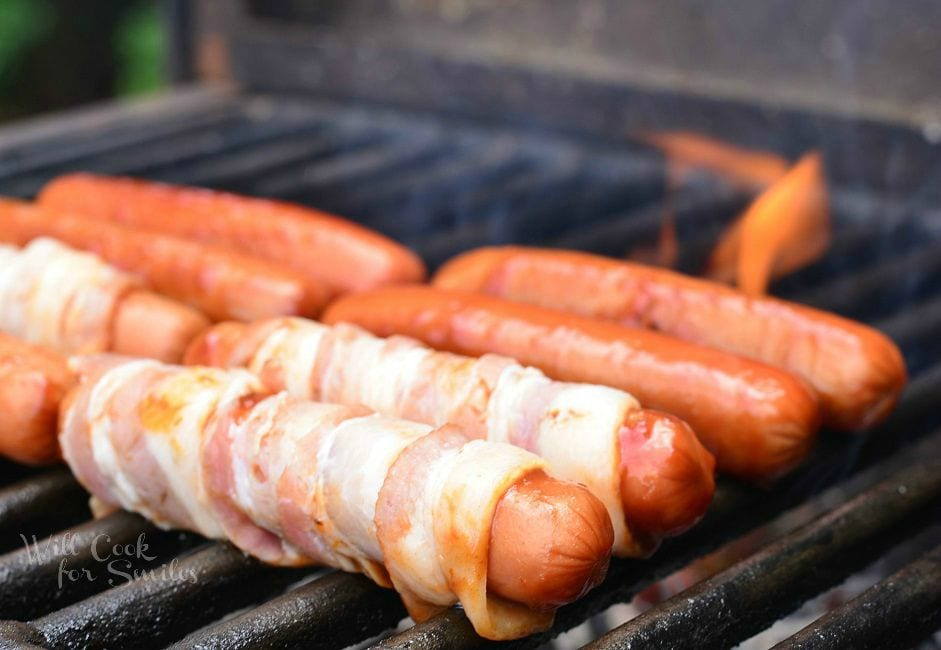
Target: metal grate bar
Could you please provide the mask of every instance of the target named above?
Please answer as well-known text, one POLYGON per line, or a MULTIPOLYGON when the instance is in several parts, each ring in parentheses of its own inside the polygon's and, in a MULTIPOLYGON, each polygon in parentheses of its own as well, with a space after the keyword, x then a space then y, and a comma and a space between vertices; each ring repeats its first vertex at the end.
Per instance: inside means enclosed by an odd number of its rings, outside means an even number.
POLYGON ((28 477, 35 475, 43 469, 40 468, 19 464, 5 458, 0 458, 0 486, 5 486, 16 482, 28 477))
MULTIPOLYGON (((240 150, 278 140, 293 142, 297 139, 319 134, 324 130, 324 126, 318 123, 277 121, 257 123, 243 119, 191 134, 186 134, 125 150, 110 151, 96 157, 83 159, 80 164, 81 169, 100 173, 151 176, 164 172, 171 174, 190 163, 208 159, 226 158, 240 150)), ((80 166, 73 164, 70 169, 80 166)))
POLYGON ((657 179, 640 177, 617 185, 606 185, 591 177, 585 175, 576 158, 567 165, 550 168, 535 168, 499 188, 493 188, 466 198, 454 197, 451 209, 441 211, 431 225, 433 231, 411 241, 433 267, 461 251, 478 246, 523 241, 540 242, 566 228, 579 228, 629 204, 643 204, 661 196, 661 185, 657 179))
MULTIPOLYGON (((22 170, 7 175, 3 180, 5 193, 25 197, 32 196, 48 179, 65 172, 76 170, 95 171, 111 173, 128 171, 127 167, 114 165, 108 158, 112 155, 120 158, 124 145, 133 149, 125 155, 131 159, 138 157, 131 169, 146 168, 147 151, 153 147, 153 155, 167 159, 172 158, 172 152, 162 148, 162 138, 178 139, 177 146, 184 148, 180 153, 186 153, 185 147, 204 145, 206 129, 218 125, 216 120, 206 117, 202 124, 194 124, 191 129, 180 129, 178 125, 170 124, 163 128, 146 129, 147 139, 132 134, 115 142, 105 138, 92 140, 93 146, 61 147, 59 151, 52 152, 41 160, 31 161, 35 166, 30 171, 22 170)), ((234 117, 227 118, 233 122, 238 118, 234 117)))
POLYGON ((188 533, 161 530, 138 515, 122 511, 65 530, 45 539, 30 540, 30 544, 0 557, 0 617, 23 620, 43 615, 110 588, 109 579, 122 578, 108 571, 107 561, 101 560, 114 545, 135 544, 140 539, 147 543, 146 555, 154 560, 134 555, 115 567, 127 573, 156 567, 182 551, 204 542, 201 538, 188 533), (68 576, 79 576, 75 581, 68 576))
POLYGON ((394 591, 380 588, 363 576, 334 572, 291 591, 241 615, 195 632, 171 647, 177 650, 191 648, 201 650, 243 648, 318 648, 322 650, 343 648, 393 627, 407 615, 399 597, 394 591))
POLYGON ((941 627, 941 545, 836 610, 830 612, 788 639, 774 646, 774 650, 795 650, 804 649, 825 650, 851 647, 856 649, 902 647, 913 645, 941 627))
POLYGON ((207 160, 221 162, 228 160, 230 152, 234 153, 273 141, 286 140, 290 143, 308 142, 324 131, 323 125, 308 122, 290 123, 277 122, 256 124, 244 120, 225 124, 220 127, 144 145, 137 145, 127 150, 107 151, 98 156, 83 158, 67 165, 47 167, 28 175, 3 180, 4 192, 20 196, 32 196, 50 179, 59 174, 77 170, 109 174, 135 175, 170 181, 196 183, 182 172, 188 165, 207 160))
POLYGON ((607 219, 612 214, 631 206, 645 205, 661 199, 663 195, 663 186, 661 177, 639 177, 615 184, 602 183, 592 177, 580 176, 574 191, 558 195, 558 200, 554 202, 547 198, 546 204, 514 216, 514 220, 518 219, 516 230, 517 238, 526 238, 535 243, 542 243, 562 232, 571 232, 607 219))
POLYGON ((526 164, 514 166, 509 173, 460 187, 453 194, 433 194, 427 203, 414 207, 407 219, 412 226, 410 232, 421 238, 432 239, 437 236, 447 235, 449 230, 468 226, 486 221, 486 215, 483 211, 489 198, 490 205, 497 203, 502 196, 504 205, 511 206, 525 198, 531 190, 547 180, 564 178, 565 174, 551 168, 547 169, 527 160, 526 164))
POLYGON ((29 173, 42 168, 60 167, 75 163, 87 157, 102 155, 128 147, 138 148, 165 138, 188 134, 197 135, 204 130, 239 118, 240 108, 234 104, 221 104, 182 114, 168 114, 164 120, 149 120, 145 126, 138 123, 116 124, 104 115, 87 128, 59 137, 46 143, 38 142, 22 148, 4 148, 0 153, 0 176, 11 176, 29 173))
POLYGON ((91 137, 107 137, 110 133, 132 131, 139 133, 148 125, 178 120, 187 120, 189 116, 221 111, 236 106, 241 100, 232 93, 203 87, 181 88, 176 92, 142 101, 100 103, 17 121, 0 127, 0 142, 3 146, 1 155, 5 158, 28 161, 31 153, 70 144, 75 139, 85 139, 91 137))
POLYGON ((314 197, 318 200, 326 188, 336 188, 365 182, 382 174, 385 170, 429 160, 441 153, 444 147, 433 138, 426 137, 414 140, 381 142, 374 146, 358 150, 346 155, 293 167, 278 175, 269 177, 258 183, 257 188, 260 193, 267 196, 277 196, 290 201, 314 197))
POLYGON ((801 295, 800 302, 836 312, 847 317, 868 320, 885 317, 902 309, 922 298, 929 296, 941 285, 941 247, 934 245, 910 253, 857 274, 839 277, 801 295))
POLYGON ((870 449, 869 456, 874 457, 881 456, 885 457, 894 453, 897 448, 915 439, 925 430, 941 425, 941 415, 937 407, 937 399, 941 391, 941 362, 937 362, 934 366, 918 375, 907 387, 894 413, 881 425, 867 434, 866 441, 870 449))
POLYGON ((24 544, 20 535, 43 537, 51 532, 87 519, 89 515, 87 504, 88 496, 66 468, 59 468, 2 489, 0 493, 0 553, 24 544))
POLYGON ((548 208, 554 200, 559 200, 561 188, 574 189, 574 182, 570 170, 564 168, 542 169, 538 167, 497 186, 472 195, 460 195, 453 197, 450 209, 439 211, 436 219, 431 219, 419 237, 405 239, 423 256, 430 266, 435 267, 461 251, 490 244, 502 244, 514 242, 520 237, 520 227, 516 217, 522 214, 531 214, 548 208))
POLYGON ((307 129, 295 131, 282 137, 257 143, 250 143, 233 151, 229 151, 223 156, 210 156, 177 165, 150 175, 162 181, 212 187, 256 195, 255 184, 270 174, 279 173, 295 165, 314 162, 342 152, 350 152, 383 140, 382 135, 369 132, 351 134, 318 126, 307 129))
POLYGON ((245 555, 228 544, 216 543, 190 553, 179 560, 155 569, 147 575, 32 621, 29 625, 49 648, 108 647, 159 648, 227 613, 273 596, 304 575, 297 570, 273 569, 245 555))
POLYGON ((919 373, 941 357, 941 341, 937 335, 941 325, 941 296, 921 303, 901 311, 897 314, 876 324, 877 328, 883 331, 899 345, 904 354, 909 373, 914 375, 919 373))
MULTIPOLYGON (((350 212, 367 223, 383 214, 391 212, 399 213, 403 219, 428 205, 441 203, 457 192, 478 190, 483 183, 490 183, 518 172, 528 163, 521 151, 519 143, 506 139, 498 139, 492 143, 460 150, 450 159, 430 167, 403 173, 399 170, 389 170, 389 174, 371 184, 368 191, 349 198, 347 205, 350 212)), ((424 224, 420 220, 412 218, 413 228, 424 224)))
POLYGON ((914 464, 859 495, 821 518, 785 536, 748 559, 692 587, 612 631, 586 648, 675 647, 689 643, 698 648, 724 648, 746 639, 797 607, 802 602, 870 562, 917 526, 927 525, 923 513, 938 504, 941 494, 941 434, 936 434, 921 447, 923 462, 914 464))
POLYGON ((487 243, 486 234, 469 237, 468 232, 486 233, 501 231, 493 223, 471 227, 465 224, 473 222, 498 221, 517 238, 530 237, 538 240, 575 222, 584 223, 602 218, 613 210, 648 200, 662 193, 662 173, 658 166, 640 163, 628 164, 622 159, 593 160, 578 154, 571 147, 535 147, 529 141, 497 140, 478 154, 465 152, 421 169, 415 174, 396 179, 397 170, 390 170, 392 190, 370 187, 365 190, 365 199, 356 197, 342 206, 347 212, 386 232, 405 239, 433 241, 423 246, 435 250, 440 244, 447 250, 448 231, 458 224, 465 229, 464 241, 487 243), (365 215, 356 209, 364 205, 368 208, 365 215))

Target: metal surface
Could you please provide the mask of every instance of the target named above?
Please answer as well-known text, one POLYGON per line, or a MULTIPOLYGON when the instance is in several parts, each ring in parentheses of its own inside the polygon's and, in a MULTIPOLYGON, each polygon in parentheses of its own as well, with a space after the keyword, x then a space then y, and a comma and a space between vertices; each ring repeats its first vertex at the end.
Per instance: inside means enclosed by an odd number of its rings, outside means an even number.
POLYGON ((936 521, 941 503, 941 435, 940 431, 914 458, 924 458, 925 462, 913 464, 808 525, 789 534, 735 566, 677 595, 607 634, 587 647, 592 648, 663 648, 689 644, 698 648, 724 648, 746 639, 797 607, 811 596, 825 590, 854 571, 861 568, 929 521, 936 521))
MULTIPOLYGON (((413 246, 432 264, 476 244, 511 241, 575 247, 622 257, 657 243, 664 214, 674 215, 684 271, 697 272, 715 239, 752 196, 704 174, 670 187, 661 156, 639 144, 620 145, 417 113, 329 101, 198 92, 156 104, 89 112, 0 132, 0 192, 30 196, 55 174, 81 169, 195 183, 247 193, 281 196, 348 215, 413 246)), ((907 532, 924 526, 937 495, 937 438, 924 438, 941 424, 936 398, 941 390, 941 316, 937 259, 941 259, 941 219, 930 192, 904 201, 871 188, 835 183, 830 196, 835 230, 832 255, 773 286, 776 293, 865 319, 889 333, 903 350, 913 378, 894 416, 877 430, 856 438, 824 433, 815 454, 797 471, 767 491, 722 479, 714 505, 700 526, 665 545, 650 561, 615 561, 603 586, 561 611, 551 631, 504 647, 535 647, 717 549, 755 535, 770 534, 771 544, 700 586, 704 611, 734 585, 736 592, 719 609, 730 623, 724 640, 739 639, 769 623, 803 597, 856 570, 907 532), (808 580, 800 558, 831 567, 808 580), (768 606, 769 593, 777 588, 787 596, 768 606), (782 538, 778 528, 784 519, 794 532, 782 538), (902 476, 907 494, 891 492, 902 476)), ((331 573, 283 593, 304 574, 266 568, 224 545, 157 529, 136 516, 120 513, 52 535, 51 545, 71 539, 77 550, 67 558, 72 569, 104 570, 89 548, 102 532, 114 543, 131 544, 143 532, 155 559, 137 558, 134 569, 154 571, 154 578, 109 585, 106 577, 57 584, 59 555, 52 553, 36 562, 25 547, 0 556, 0 617, 27 622, 0 624, 0 641, 54 646, 193 647, 341 647, 389 631, 405 614, 395 596, 360 577, 331 573), (197 583, 179 579, 188 569, 197 573, 197 583)), ((85 497, 59 470, 17 476, 23 483, 0 491, 0 529, 16 533, 34 516, 37 538, 75 523, 65 518, 41 525, 42 517, 85 497), (31 494, 45 496, 46 513, 21 506, 31 494)), ((460 610, 450 610, 381 643, 385 647, 452 648, 482 646, 460 610)), ((905 128, 876 127, 873 140, 911 137, 905 128)), ((831 156, 825 162, 835 178, 844 177, 845 158, 831 156)), ((672 615, 692 621, 681 607, 672 615)))
MULTIPOLYGON (((236 78, 253 90, 281 83, 282 88, 322 93, 350 92, 352 98, 370 97, 410 99, 426 107, 433 101, 460 103, 501 115, 524 107, 539 115, 553 108, 528 103, 519 86, 521 78, 593 81, 610 93, 625 88, 672 89, 758 105, 770 113, 779 105, 923 123, 941 118, 934 80, 941 72, 941 9, 931 0, 911 0, 902 16, 890 0, 869 0, 864 6, 844 0, 771 0, 758 4, 744 0, 710 3, 699 0, 662 0, 656 3, 590 0, 573 3, 562 0, 448 2, 444 0, 314 2, 310 0, 216 1, 207 3, 223 10, 234 52, 236 78), (418 70, 432 73, 423 81, 418 70)), ((561 99, 567 108, 591 115, 595 106, 578 106, 579 96, 599 100, 602 92, 581 96, 571 91, 561 99)))
POLYGON ((216 543, 194 551, 171 564, 155 568, 147 575, 29 622, 49 648, 111 647, 159 648, 193 630, 237 609, 269 598, 303 575, 296 570, 276 570, 246 556, 229 545, 216 543))
POLYGON ((809 649, 820 650, 850 647, 862 649, 872 648, 903 647, 916 644, 941 626, 941 547, 938 547, 871 588, 850 602, 824 616, 792 637, 774 646, 774 650, 788 650, 809 649))
POLYGON ((363 576, 333 573, 291 591, 241 615, 191 634, 172 647, 179 650, 186 648, 232 650, 243 648, 267 648, 276 649, 299 648, 343 648, 395 626, 406 614, 400 599, 393 591, 380 588, 363 576))
POLYGON ((286 23, 265 9, 269 3, 217 2, 220 20, 206 29, 225 32, 235 78, 252 91, 313 94, 342 99, 351 105, 376 103, 515 124, 522 130, 538 128, 594 135, 606 142, 626 140, 639 131, 679 129, 711 134, 724 140, 793 156, 814 147, 838 163, 832 172, 839 183, 909 192, 937 184, 936 168, 926 163, 938 156, 940 115, 932 97, 939 39, 930 36, 941 28, 937 5, 923 0, 900 17, 889 0, 876 0, 850 11, 843 0, 755 3, 737 1, 707 8, 698 0, 647 3, 594 0, 572 4, 555 0, 528 2, 426 0, 332 3, 278 2, 291 8, 318 5, 316 21, 286 23), (907 81, 922 100, 894 101, 889 89, 907 81), (845 60, 842 68, 822 55, 821 50, 845 60), (710 39, 696 35, 708 25, 710 39), (888 79, 878 82, 866 76, 882 74, 888 79))
POLYGON ((43 615, 126 581, 126 574, 157 568, 181 552, 203 542, 194 535, 161 530, 137 515, 123 511, 64 530, 47 538, 30 539, 29 544, 0 557, 0 618, 30 619, 43 615), (138 544, 139 540, 146 544, 141 553, 114 558, 108 557, 112 548, 138 544), (108 569, 112 559, 116 561, 115 567, 123 576, 108 569))
POLYGON ((88 518, 87 494, 78 484, 69 471, 63 468, 50 471, 0 489, 0 553, 13 549, 36 537, 41 538, 56 530, 75 524, 88 518))

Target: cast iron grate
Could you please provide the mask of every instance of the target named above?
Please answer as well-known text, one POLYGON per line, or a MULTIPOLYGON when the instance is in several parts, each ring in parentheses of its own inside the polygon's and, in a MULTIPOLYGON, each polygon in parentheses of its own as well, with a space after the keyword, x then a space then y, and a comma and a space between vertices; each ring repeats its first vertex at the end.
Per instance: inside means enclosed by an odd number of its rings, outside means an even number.
MULTIPOLYGON (((521 242, 573 247, 621 256, 656 242, 664 213, 675 216, 684 270, 697 272, 718 233, 750 199, 746 194, 705 176, 689 179, 667 193, 663 162, 644 146, 601 147, 555 137, 447 121, 431 116, 292 99, 195 93, 142 109, 104 109, 0 136, 0 193, 28 197, 53 175, 74 170, 127 174, 286 198, 352 217, 414 246, 433 267, 457 251, 488 243, 521 242)), ((826 435, 810 462, 768 492, 723 479, 713 509, 696 530, 667 544, 651 561, 615 561, 603 586, 560 612, 553 631, 501 646, 534 647, 632 597, 656 581, 746 536, 765 541, 722 571, 614 629, 593 627, 594 647, 730 646, 749 637, 913 537, 937 541, 938 506, 941 499, 941 423, 935 403, 941 387, 941 222, 931 206, 906 205, 877 195, 833 188, 834 245, 828 258, 776 284, 776 293, 872 322, 902 346, 913 380, 895 416, 878 430, 855 439, 826 435)), ((65 470, 28 471, 7 463, 0 495, 0 602, 0 643, 39 647, 344 647, 389 633, 405 615, 395 596, 359 576, 278 570, 262 566, 226 545, 156 528, 135 515, 118 513, 90 522, 83 492, 65 470), (100 549, 135 544, 141 538, 148 545, 119 566, 131 581, 106 570, 100 549)), ((933 550, 781 645, 805 648, 811 639, 825 647, 896 646, 918 641, 941 625, 938 551, 933 550), (889 614, 872 617, 873 606, 889 614)), ((386 648, 468 648, 484 646, 457 609, 378 641, 386 648)))

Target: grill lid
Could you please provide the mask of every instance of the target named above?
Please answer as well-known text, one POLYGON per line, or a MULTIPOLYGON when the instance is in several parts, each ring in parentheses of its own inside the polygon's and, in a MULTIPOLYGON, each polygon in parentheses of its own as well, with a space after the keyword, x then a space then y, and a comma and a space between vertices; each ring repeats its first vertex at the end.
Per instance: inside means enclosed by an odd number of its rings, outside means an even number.
POLYGON ((890 0, 871 0, 862 7, 849 7, 839 0, 709 3, 692 0, 670 0, 653 4, 608 0, 509 2, 502 0, 432 0, 224 2, 205 0, 197 6, 197 33, 203 35, 202 60, 227 58, 234 79, 251 91, 301 92, 359 102, 381 103, 515 124, 526 129, 566 130, 613 141, 646 130, 692 130, 745 146, 777 151, 792 158, 812 148, 822 148, 833 178, 904 191, 926 186, 925 170, 937 170, 937 146, 941 138, 941 100, 936 81, 941 75, 941 5, 923 0, 901 13, 890 0), (886 131, 877 124, 887 122, 908 127, 886 131))

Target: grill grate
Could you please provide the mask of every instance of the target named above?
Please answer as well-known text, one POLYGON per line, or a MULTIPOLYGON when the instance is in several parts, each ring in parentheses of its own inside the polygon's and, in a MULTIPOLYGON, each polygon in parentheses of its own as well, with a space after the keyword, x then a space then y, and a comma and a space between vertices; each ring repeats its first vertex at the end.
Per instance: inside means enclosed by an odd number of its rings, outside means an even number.
POLYGON ((858 648, 875 648, 916 644, 925 631, 941 625, 941 614, 936 605, 941 587, 941 546, 931 551, 837 610, 824 616, 816 623, 774 647, 774 650, 805 648, 836 648, 850 646, 858 648), (871 612, 878 612, 879 616, 871 616, 871 612))
MULTIPOLYGON (((674 216, 685 271, 698 271, 719 232, 751 198, 707 176, 690 178, 668 191, 662 160, 643 146, 610 147, 397 111, 292 99, 195 93, 143 108, 100 110, 0 135, 0 193, 29 197, 50 177, 72 169, 127 174, 290 199, 351 216, 416 248, 433 265, 473 245, 516 241, 578 248, 620 256, 656 241, 664 214, 674 216)), ((695 638, 697 647, 726 647, 751 636, 811 597, 864 567, 900 541, 931 528, 941 496, 941 434, 936 402, 941 385, 941 350, 936 333, 941 324, 941 220, 928 210, 857 190, 834 188, 832 202, 835 231, 831 256, 775 285, 778 294, 872 322, 898 341, 912 373, 912 382, 892 419, 865 438, 825 436, 807 464, 767 492, 722 479, 714 506, 698 528, 666 544, 651 561, 614 561, 606 584, 560 612, 552 632, 500 646, 533 648, 712 552, 738 543, 745 536, 771 542, 701 583, 619 627, 593 628, 595 647, 670 646, 695 638)), ((27 471, 11 465, 0 500, 0 620, 0 641, 55 647, 310 647, 344 647, 388 632, 405 616, 397 597, 360 576, 273 569, 245 557, 227 545, 160 529, 127 512, 89 522, 84 494, 65 470, 27 471), (144 557, 133 557, 121 570, 152 573, 130 582, 111 579, 94 553, 95 539, 132 547, 142 534, 149 547, 144 557), (60 581, 63 557, 69 570, 97 578, 60 581), (20 533, 39 541, 25 548, 20 533)), ((858 647, 863 632, 881 640, 902 621, 913 642, 936 629, 941 593, 925 576, 938 574, 938 552, 933 551, 781 645, 795 648, 824 637, 832 647, 858 647), (866 617, 863 613, 884 603, 900 617, 866 617)), ((484 646, 459 610, 451 610, 379 642, 386 648, 467 648, 484 646)))

